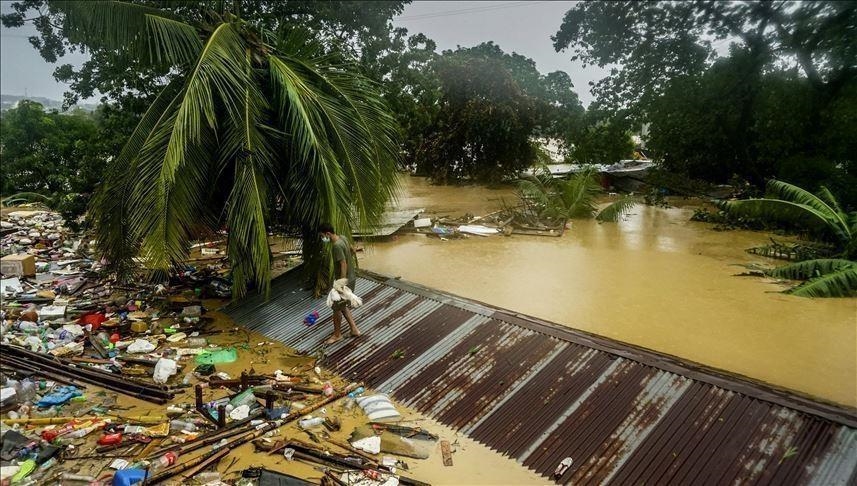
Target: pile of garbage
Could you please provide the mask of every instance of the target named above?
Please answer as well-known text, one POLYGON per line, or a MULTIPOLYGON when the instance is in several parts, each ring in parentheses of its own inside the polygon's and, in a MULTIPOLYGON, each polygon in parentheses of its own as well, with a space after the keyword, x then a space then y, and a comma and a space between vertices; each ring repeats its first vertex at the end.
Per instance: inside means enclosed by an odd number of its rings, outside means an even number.
POLYGON ((399 474, 408 465, 396 456, 424 458, 429 454, 413 441, 438 439, 422 430, 387 424, 402 418, 386 395, 367 395, 361 383, 347 383, 317 366, 311 357, 288 370, 258 371, 258 363, 236 372, 241 353, 264 353, 273 343, 262 342, 252 347, 246 330, 226 328, 210 315, 204 299, 229 297, 228 269, 218 262, 200 269, 188 267, 171 275, 168 283, 121 284, 104 277, 86 239, 65 229, 61 219, 51 212, 13 213, 3 219, 0 324, 0 486, 83 482, 94 485, 171 484, 314 484, 262 466, 237 471, 228 478, 216 471, 219 462, 243 446, 254 448, 263 458, 275 454, 290 461, 308 462, 320 468, 322 484, 425 484, 399 474), (360 412, 363 421, 345 441, 336 438, 342 427, 341 417, 351 416, 360 412), (306 443, 295 437, 301 433, 314 443, 306 443))

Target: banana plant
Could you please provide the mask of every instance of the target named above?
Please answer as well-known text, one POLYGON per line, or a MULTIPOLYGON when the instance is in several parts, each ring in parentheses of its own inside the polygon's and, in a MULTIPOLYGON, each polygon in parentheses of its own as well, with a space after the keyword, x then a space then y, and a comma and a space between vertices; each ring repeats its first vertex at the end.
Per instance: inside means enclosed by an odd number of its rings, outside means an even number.
POLYGON ((768 274, 774 277, 806 281, 786 291, 794 295, 810 297, 843 297, 857 294, 857 237, 857 212, 847 212, 843 210, 834 196, 827 188, 822 187, 816 195, 797 186, 782 181, 772 180, 767 183, 767 194, 765 198, 720 202, 719 207, 732 214, 767 221, 791 224, 812 232, 835 246, 838 258, 813 259, 788 265, 771 270, 768 274))

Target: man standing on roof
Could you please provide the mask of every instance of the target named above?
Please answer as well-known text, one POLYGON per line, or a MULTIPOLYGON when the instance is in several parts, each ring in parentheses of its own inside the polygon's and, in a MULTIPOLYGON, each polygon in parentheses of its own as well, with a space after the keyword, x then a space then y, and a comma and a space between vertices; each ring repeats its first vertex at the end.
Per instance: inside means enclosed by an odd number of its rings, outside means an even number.
MULTIPOLYGON (((354 254, 345 238, 336 234, 331 224, 325 222, 319 226, 319 233, 323 242, 332 244, 332 252, 334 263, 334 277, 340 279, 344 278, 348 281, 347 286, 353 291, 356 285, 356 271, 354 254)), ((349 325, 352 337, 359 337, 360 333, 354 320, 347 301, 344 299, 332 304, 334 330, 332 335, 326 340, 324 344, 332 344, 342 339, 341 330, 341 323, 343 314, 349 325)))

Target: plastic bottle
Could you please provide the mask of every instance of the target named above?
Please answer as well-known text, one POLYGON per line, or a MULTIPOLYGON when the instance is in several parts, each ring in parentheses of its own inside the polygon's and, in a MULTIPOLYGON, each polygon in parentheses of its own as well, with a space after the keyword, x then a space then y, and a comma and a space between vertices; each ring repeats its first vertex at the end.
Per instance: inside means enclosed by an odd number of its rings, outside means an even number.
POLYGON ((347 394, 348 397, 353 399, 354 398, 360 395, 365 392, 365 388, 363 387, 359 387, 347 394))
POLYGON ((209 471, 207 472, 198 473, 195 478, 200 484, 219 483, 221 482, 221 476, 219 472, 213 472, 209 471))
POLYGON ((16 392, 19 398, 19 402, 31 402, 35 399, 36 395, 36 386, 31 379, 27 378, 20 382, 16 392))
POLYGON ((185 385, 189 385, 193 376, 193 372, 188 372, 183 378, 182 383, 185 385))
POLYGON ((307 429, 323 424, 325 418, 319 417, 312 418, 314 417, 310 416, 306 418, 299 421, 299 426, 303 429, 307 429))
POLYGON ((37 323, 29 321, 20 321, 16 326, 17 330, 27 333, 34 333, 39 331, 40 327, 37 323))
POLYGON ((185 431, 194 432, 198 430, 198 427, 192 422, 185 421, 176 419, 170 422, 170 428, 171 432, 185 431))
POLYGON ((227 445, 227 441, 225 438, 220 441, 212 446, 212 451, 215 451, 227 445))
POLYGON ((76 422, 72 421, 67 424, 61 428, 57 428, 43 431, 41 434, 42 439, 48 442, 51 442, 57 438, 57 437, 71 433, 74 429, 76 422))
POLYGON ((178 457, 178 453, 172 451, 166 453, 151 464, 149 468, 149 473, 148 473, 150 477, 156 475, 160 471, 169 467, 176 463, 178 457))
POLYGON ((202 337, 190 337, 185 342, 185 346, 191 348, 199 348, 207 346, 207 340, 202 337))
POLYGON ((253 392, 253 388, 251 387, 237 395, 229 401, 229 405, 233 406, 233 409, 238 407, 242 405, 252 405, 256 398, 253 392))
POLYGON ((81 438, 87 435, 95 430, 100 427, 97 425, 87 427, 68 433, 65 437, 69 439, 76 439, 81 438))

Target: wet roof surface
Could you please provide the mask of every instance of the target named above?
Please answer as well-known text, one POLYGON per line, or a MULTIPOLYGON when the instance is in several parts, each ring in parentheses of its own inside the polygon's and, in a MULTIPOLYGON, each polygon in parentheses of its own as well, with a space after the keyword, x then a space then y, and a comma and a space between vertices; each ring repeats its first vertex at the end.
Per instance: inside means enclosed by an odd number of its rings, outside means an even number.
MULTIPOLYGON (((325 349, 327 366, 349 379, 358 380, 459 431, 547 477, 564 458, 571 457, 574 463, 557 482, 575 484, 857 484, 857 415, 854 411, 826 405, 674 358, 397 280, 374 275, 359 278, 356 291, 365 305, 353 311, 363 337, 341 341, 325 349)), ((312 299, 310 292, 300 290, 298 272, 293 271, 275 280, 269 302, 255 296, 225 309, 237 322, 304 352, 316 352, 332 330, 331 314, 323 299, 312 299), (310 328, 303 325, 304 316, 318 310, 320 321, 310 328)))

